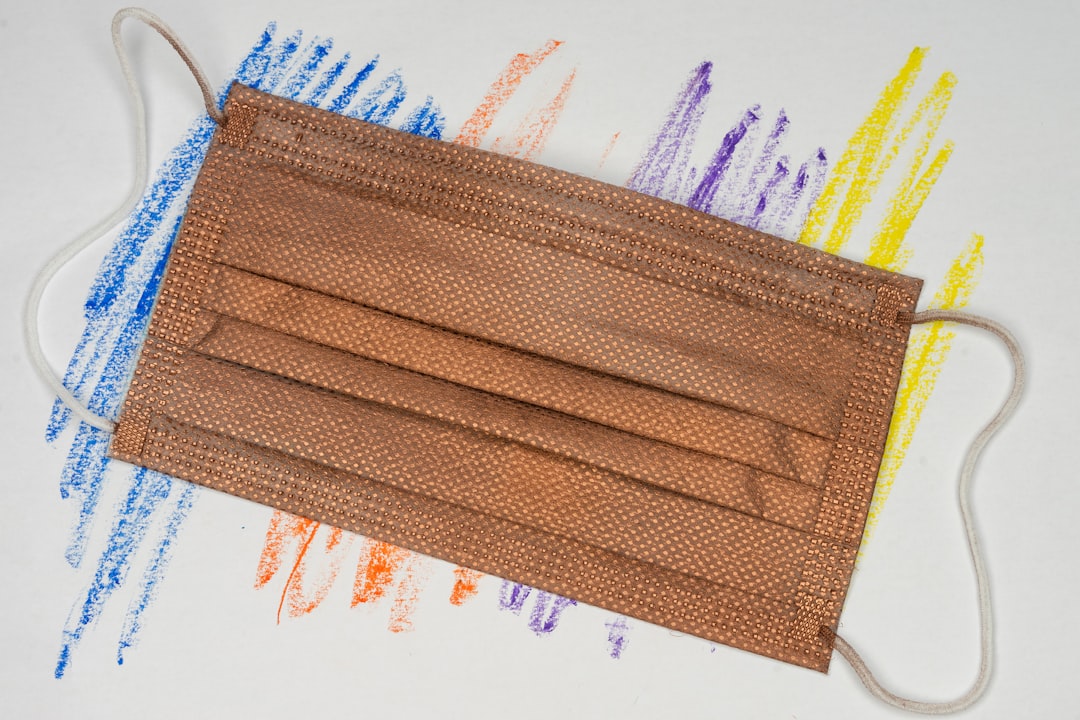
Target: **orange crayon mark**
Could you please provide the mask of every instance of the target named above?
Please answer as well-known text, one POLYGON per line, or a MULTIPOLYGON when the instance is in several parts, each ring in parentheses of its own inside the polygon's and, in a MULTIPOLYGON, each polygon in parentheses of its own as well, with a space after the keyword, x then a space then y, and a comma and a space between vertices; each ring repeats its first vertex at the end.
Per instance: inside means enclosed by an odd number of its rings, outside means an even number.
POLYGON ((488 92, 469 118, 464 123, 454 141, 459 144, 475 147, 479 147, 484 137, 490 129, 495 117, 517 90, 523 80, 561 45, 561 41, 549 40, 542 48, 530 54, 520 53, 515 56, 491 85, 488 92))
POLYGON ((283 511, 277 510, 273 514, 264 539, 264 547, 260 557, 257 569, 255 587, 257 589, 264 587, 276 574, 280 568, 286 549, 286 542, 299 540, 303 544, 302 538, 307 536, 308 524, 315 522, 297 517, 283 511))
POLYGON ((510 139, 498 138, 492 148, 496 151, 529 160, 535 159, 542 151, 551 133, 554 129, 565 107, 565 103, 576 76, 576 71, 571 71, 564 80, 555 96, 544 106, 528 113, 510 139))
MULTIPOLYGON (((462 126, 454 142, 475 147, 479 147, 498 114, 517 90, 523 80, 561 45, 561 41, 549 40, 542 48, 531 54, 519 53, 507 66, 491 86, 488 93, 462 126)), ((541 108, 528 114, 508 141, 500 137, 495 144, 495 149, 508 154, 529 159, 540 153, 562 112, 576 73, 572 72, 563 82, 554 98, 541 108)), ((449 598, 452 605, 460 606, 478 593, 478 582, 484 573, 458 566, 454 569, 455 582, 449 598)), ((620 133, 616 133, 604 154, 604 160, 614 145, 620 133)), ((391 617, 391 631, 395 623, 391 617)))
POLYGON ((346 535, 342 529, 315 524, 310 538, 302 548, 286 588, 288 594, 289 616, 295 617, 312 612, 324 601, 335 582, 345 554, 351 546, 353 535, 346 535), (327 528, 327 536, 322 548, 323 555, 328 559, 328 566, 321 576, 313 580, 308 577, 305 559, 310 557, 310 548, 320 527, 327 528), (310 584, 310 589, 305 591, 306 584, 310 584))
POLYGON ((398 571, 410 556, 408 551, 387 543, 368 539, 365 543, 368 553, 362 553, 354 584, 351 607, 354 607, 361 603, 375 602, 384 596, 386 591, 393 582, 398 571))
MULTIPOLYGON (((492 84, 488 92, 458 133, 455 142, 475 147, 480 145, 498 113, 506 104, 526 77, 561 45, 561 41, 551 40, 532 54, 520 53, 516 55, 492 84)), ((303 560, 319 525, 279 511, 272 518, 257 572, 256 588, 263 587, 279 570, 288 540, 301 546, 279 607, 278 619, 290 586, 303 583, 303 560)), ((392 583, 399 568, 409 556, 409 552, 385 543, 368 540, 367 564, 358 565, 350 606, 379 600, 392 583)), ((529 114, 511 138, 512 147, 508 153, 530 158, 540 152, 561 113, 574 78, 572 72, 564 81, 555 97, 544 107, 529 114)), ((463 581, 459 591, 455 583, 454 604, 460 605, 475 594, 476 581, 481 575, 476 573, 476 579, 463 581)), ((326 587, 316 598, 313 609, 330 588, 326 587)), ((398 611, 402 618, 405 609, 403 604, 398 611)), ((461 568, 466 573, 476 572, 461 568)), ((329 581, 337 576, 335 571, 329 581)), ((307 607, 302 603, 296 607, 307 607)))
POLYGON ((342 530, 329 527, 322 552, 329 560, 328 567, 321 576, 312 581, 307 572, 307 561, 310 549, 321 526, 318 522, 276 510, 269 526, 258 568, 255 586, 257 589, 266 586, 278 572, 290 551, 295 548, 296 555, 283 587, 277 610, 276 620, 280 624, 282 612, 287 607, 289 616, 296 617, 311 612, 322 603, 336 579, 344 555, 351 544, 351 536, 345 536, 342 530))
POLYGON ((454 570, 455 582, 449 598, 450 603, 459 607, 478 593, 478 581, 483 577, 483 573, 472 569, 458 566, 454 570))
POLYGON ((407 553, 404 566, 400 572, 400 578, 395 590, 395 599, 390 611, 388 630, 395 633, 407 632, 413 630, 412 615, 413 611, 418 601, 423 584, 415 569, 415 564, 418 557, 412 553, 407 553))
POLYGON ((602 168, 607 161, 621 135, 621 131, 618 131, 613 134, 603 152, 599 161, 598 169, 602 168))
POLYGON ((282 610, 287 598, 290 594, 290 590, 296 584, 302 584, 303 574, 303 564, 304 558, 319 526, 317 522, 297 518, 300 523, 304 523, 306 536, 303 540, 294 563, 282 591, 277 610, 276 621, 280 625, 282 610))

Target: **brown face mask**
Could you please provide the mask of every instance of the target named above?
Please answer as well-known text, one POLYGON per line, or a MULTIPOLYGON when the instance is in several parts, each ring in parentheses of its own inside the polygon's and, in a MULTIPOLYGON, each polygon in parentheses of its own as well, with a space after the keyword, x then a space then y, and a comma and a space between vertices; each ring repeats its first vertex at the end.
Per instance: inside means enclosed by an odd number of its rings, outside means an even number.
POLYGON ((884 447, 921 281, 830 255, 628 190, 496 154, 408 135, 234 85, 179 233, 111 446, 111 456, 342 528, 701 637, 821 671, 827 669, 884 447))
POLYGON ((833 643, 818 632, 837 623, 872 496, 909 332, 897 313, 912 312, 922 283, 762 234, 683 207, 530 163, 371 125, 235 85, 190 201, 110 449, 112 456, 395 544, 693 634, 819 670, 827 669, 833 643))

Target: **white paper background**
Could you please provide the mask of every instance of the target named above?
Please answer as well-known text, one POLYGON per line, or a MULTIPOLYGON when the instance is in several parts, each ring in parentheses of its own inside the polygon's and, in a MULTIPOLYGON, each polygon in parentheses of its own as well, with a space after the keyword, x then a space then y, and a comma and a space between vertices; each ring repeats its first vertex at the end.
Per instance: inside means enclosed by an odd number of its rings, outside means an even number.
MULTIPOLYGON (((1019 414, 989 450, 975 486, 975 503, 994 585, 998 644, 994 683, 972 717, 1080 717, 1071 697, 1080 632, 1075 613, 1078 580, 1075 465, 1077 376, 1075 193, 1078 185, 1076 6, 1072 3, 649 2, 235 3, 190 0, 153 5, 185 38, 212 77, 224 77, 270 19, 284 29, 331 36, 358 58, 380 53, 385 68, 401 67, 413 99, 432 93, 443 107, 450 138, 509 58, 554 38, 565 41, 547 78, 577 67, 579 80, 540 161, 623 184, 692 67, 712 59, 714 89, 700 144, 717 141, 745 107, 785 108, 793 124, 785 147, 797 159, 824 145, 834 164, 847 140, 914 46, 932 47, 918 89, 947 69, 960 80, 939 137, 954 140, 957 149, 908 236, 917 253, 905 272, 935 280, 974 231, 986 236, 986 268, 970 308, 1014 328, 1030 360, 1030 389, 1019 414), (600 171, 601 152, 615 130, 623 135, 600 171)), ((42 434, 52 399, 27 366, 18 317, 33 274, 59 246, 111 210, 129 187, 131 120, 109 37, 110 3, 11 2, 0 3, 0 65, 4 104, 0 183, 2 277, 0 435, 5 458, 0 489, 0 715, 7 717, 285 717, 323 713, 399 717, 680 717, 871 718, 900 716, 869 697, 841 660, 825 676, 635 622, 623 658, 609 659, 604 640, 610 614, 579 605, 551 635, 538 639, 520 618, 497 608, 498 580, 486 577, 477 598, 459 608, 445 601, 452 581, 448 565, 433 563, 409 633, 386 631, 386 605, 348 609, 348 580, 314 614, 274 624, 278 590, 253 590, 254 571, 270 510, 215 493, 203 493, 181 533, 165 583, 124 666, 116 665, 116 640, 127 601, 114 602, 87 634, 63 680, 52 678, 64 623, 88 578, 62 559, 75 510, 56 490, 66 444, 46 445, 42 434)), ((842 630, 898 692, 939 700, 963 691, 975 673, 977 641, 974 590, 953 495, 962 448, 1004 394, 1009 364, 997 345, 964 331, 949 359, 848 597, 842 630)), ((201 108, 189 76, 165 44, 149 32, 127 31, 151 112, 151 157, 160 160, 201 108)), ((81 300, 109 241, 102 240, 61 273, 42 307, 46 351, 61 368, 81 330, 81 300)), ((518 100, 535 104, 552 88, 539 81, 518 100)), ((865 233, 845 252, 858 258, 870 236, 865 233)))

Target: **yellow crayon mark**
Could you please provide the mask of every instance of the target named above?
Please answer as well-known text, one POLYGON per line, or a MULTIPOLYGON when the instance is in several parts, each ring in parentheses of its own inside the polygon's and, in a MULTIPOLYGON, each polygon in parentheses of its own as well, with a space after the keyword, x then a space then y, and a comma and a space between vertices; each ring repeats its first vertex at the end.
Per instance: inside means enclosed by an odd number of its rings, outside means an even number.
MULTIPOLYGON (((946 325, 935 323, 918 328, 910 340, 884 455, 863 538, 864 544, 870 538, 902 464, 918 423, 955 337, 955 333, 946 325)), ((930 304, 930 308, 955 309, 967 305, 980 277, 984 262, 983 249, 984 237, 974 233, 967 245, 954 260, 930 304)))
POLYGON ((855 132, 808 216, 798 240, 807 245, 822 245, 827 251, 835 253, 847 243, 865 208, 870 203, 881 177, 895 155, 885 153, 886 140, 892 133, 898 119, 898 114, 920 72, 928 48, 915 48, 898 74, 886 86, 873 110, 855 132))
MULTIPOLYGON (((915 48, 900 71, 884 88, 873 109, 852 136, 806 220, 798 241, 836 254, 847 246, 888 171, 901 156, 909 157, 900 180, 889 199, 885 212, 872 238, 864 262, 893 271, 903 270, 912 255, 904 239, 953 152, 953 143, 947 140, 937 149, 931 148, 953 95, 957 80, 952 73, 944 72, 905 120, 903 111, 929 49, 915 48)), ((956 334, 937 324, 918 328, 912 334, 897 395, 890 431, 863 539, 867 541, 872 534, 956 334)), ((957 308, 966 305, 977 284, 983 263, 983 238, 975 234, 951 266, 929 306, 937 308, 957 308)))
POLYGON ((908 141, 917 127, 925 121, 926 126, 903 179, 891 197, 886 215, 872 241, 870 250, 865 260, 868 264, 894 271, 901 270, 910 258, 910 252, 903 247, 905 235, 952 154, 954 144, 949 140, 935 153, 928 168, 920 174, 920 170, 947 109, 957 80, 953 74, 945 72, 923 99, 895 140, 883 165, 888 166, 908 141))
POLYGON ((807 219, 799 239, 803 244, 820 245, 828 252, 837 253, 849 242, 867 207, 872 201, 885 174, 911 142, 916 141, 914 154, 908 164, 903 178, 890 199, 885 217, 874 236, 866 262, 871 265, 899 271, 911 255, 903 246, 905 236, 952 153, 953 144, 948 141, 934 153, 927 169, 922 169, 949 104, 956 82, 955 76, 948 72, 942 74, 899 130, 895 130, 901 119, 902 110, 921 69, 927 48, 915 48, 900 71, 884 89, 872 111, 853 135, 807 219), (914 140, 920 126, 922 133, 914 140))

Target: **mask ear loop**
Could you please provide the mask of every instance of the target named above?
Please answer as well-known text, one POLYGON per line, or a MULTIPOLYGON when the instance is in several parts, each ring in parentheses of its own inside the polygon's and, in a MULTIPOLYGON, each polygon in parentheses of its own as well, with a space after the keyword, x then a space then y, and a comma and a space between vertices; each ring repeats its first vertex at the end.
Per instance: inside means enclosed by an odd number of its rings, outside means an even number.
POLYGON ((888 704, 905 710, 926 714, 948 714, 968 708, 977 701, 987 688, 992 670, 993 640, 993 624, 990 586, 970 503, 970 487, 976 465, 983 450, 991 438, 1013 413, 1019 401, 1025 382, 1025 361, 1015 337, 1003 326, 989 319, 960 312, 941 310, 931 310, 910 315, 905 319, 914 324, 942 321, 961 323, 986 330, 998 336, 1005 344, 1013 360, 1014 374, 1011 391, 1000 409, 990 422, 980 431, 969 447, 959 476, 958 491, 960 510, 976 577, 980 620, 980 664, 978 674, 973 684, 965 694, 951 701, 939 702, 923 702, 902 697, 891 692, 880 683, 854 648, 840 636, 836 635, 834 647, 850 665, 867 689, 877 698, 888 704))
POLYGON ((145 190, 148 177, 146 115, 145 105, 122 41, 120 30, 124 19, 134 18, 151 27, 166 39, 181 57, 192 73, 201 90, 207 112, 221 126, 226 122, 226 115, 216 107, 212 90, 203 72, 185 45, 159 17, 142 8, 126 8, 117 12, 112 21, 112 39, 132 100, 135 123, 135 175, 132 188, 124 202, 114 212, 72 241, 49 260, 34 279, 27 300, 23 317, 24 335, 31 362, 38 374, 61 401, 85 423, 110 433, 115 430, 115 423, 89 409, 67 388, 49 364, 42 349, 38 325, 41 297, 57 271, 90 244, 100 238, 131 213, 145 190))

